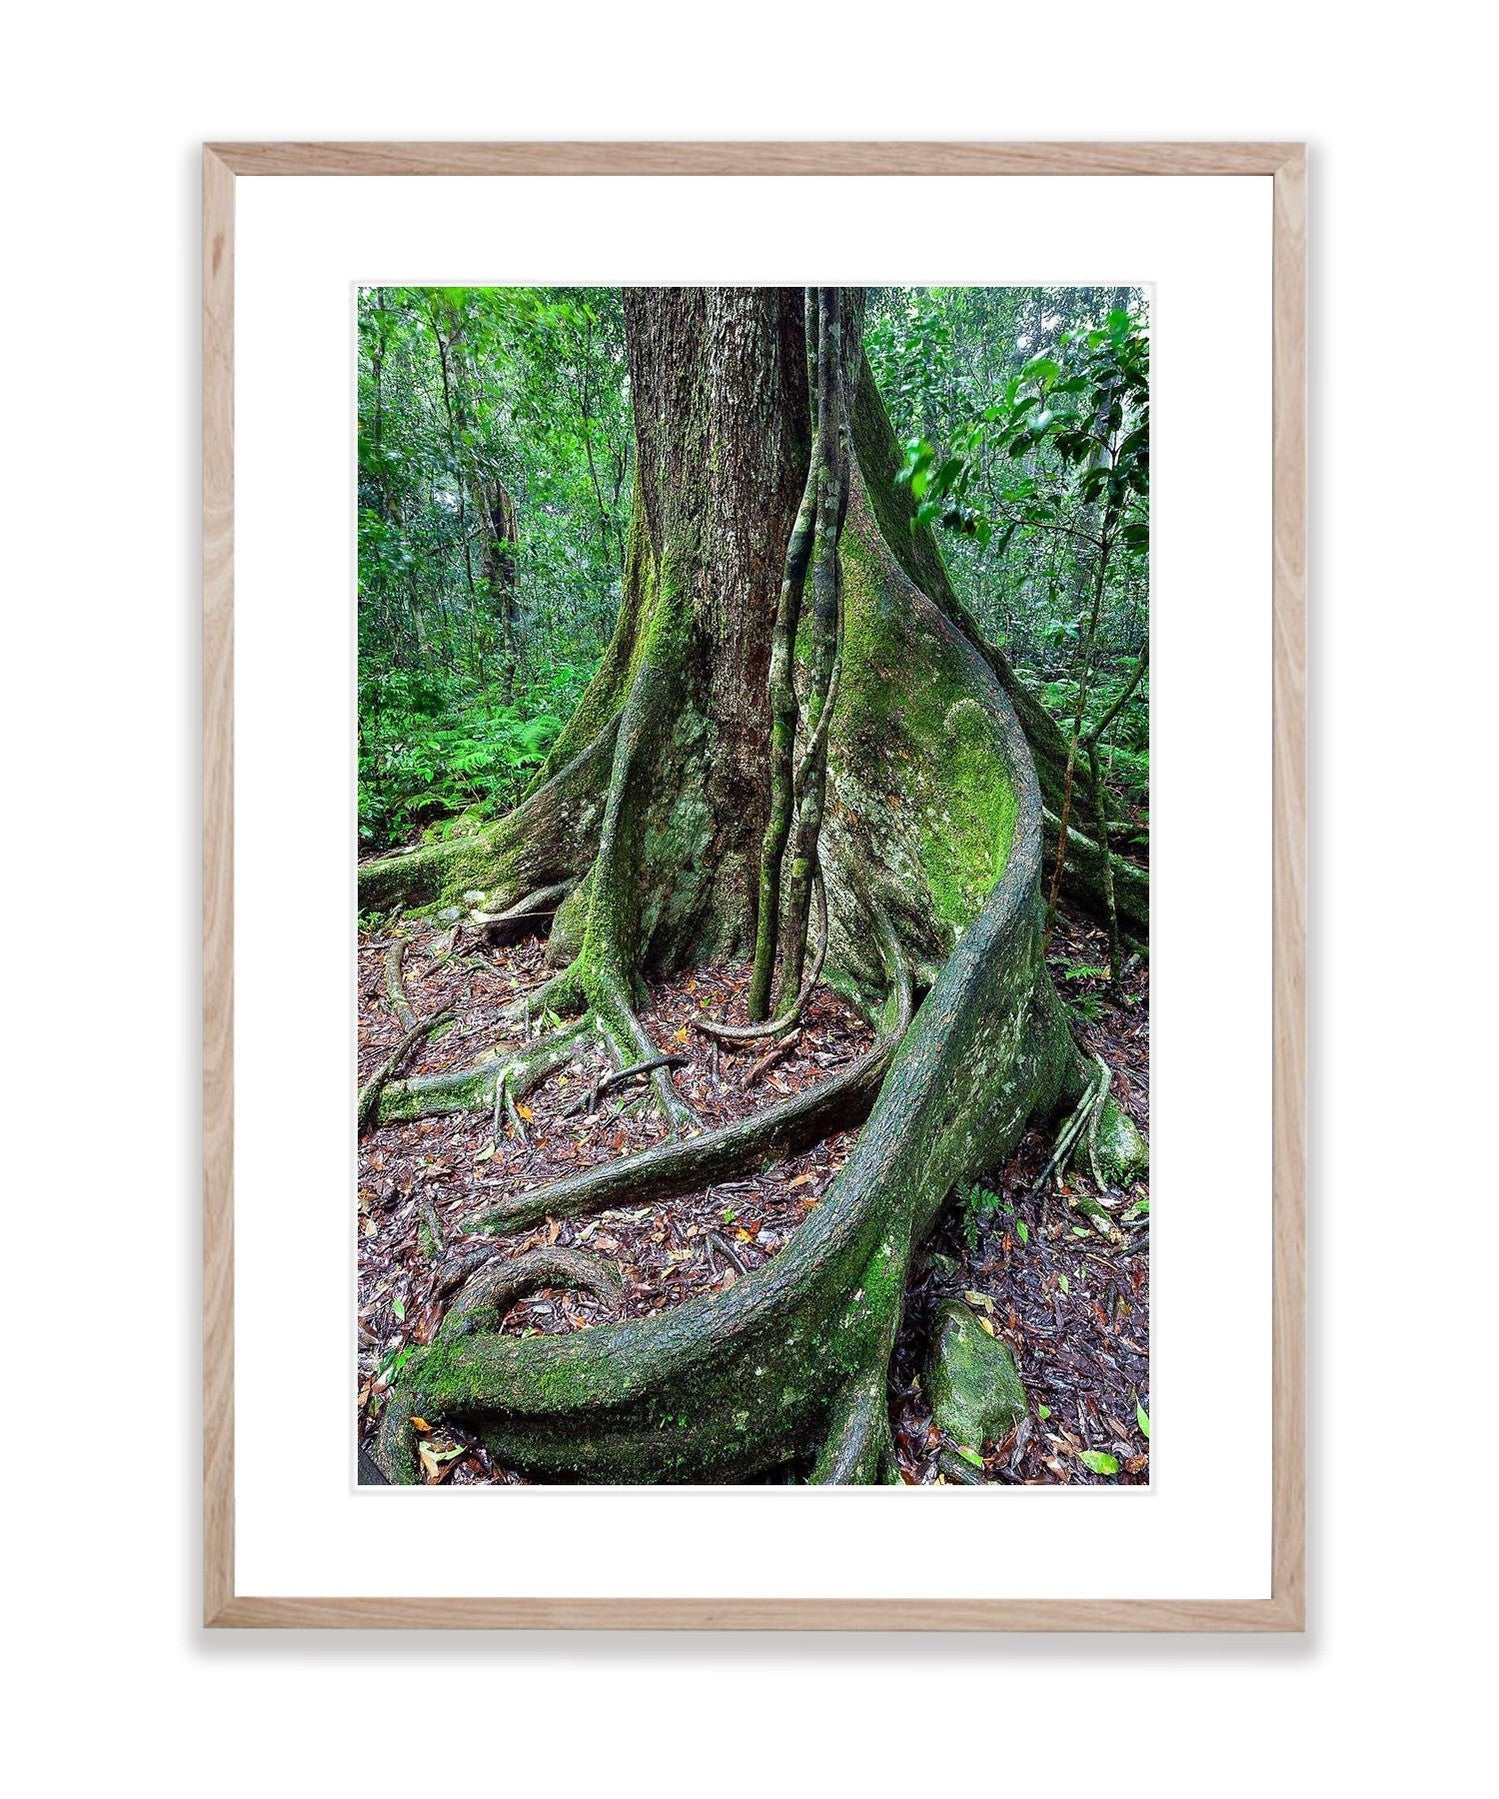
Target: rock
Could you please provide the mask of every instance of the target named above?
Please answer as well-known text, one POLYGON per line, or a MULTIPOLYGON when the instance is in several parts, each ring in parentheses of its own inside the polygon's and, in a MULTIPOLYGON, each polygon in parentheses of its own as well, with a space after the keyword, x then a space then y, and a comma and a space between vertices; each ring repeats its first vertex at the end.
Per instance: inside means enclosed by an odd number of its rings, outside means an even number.
POLYGON ((461 909, 457 907, 446 907, 436 912, 435 917, 438 922, 446 924, 454 923, 463 916, 461 909))
POLYGON ((1149 1147, 1126 1112, 1111 1098, 1105 1101, 1097 1126, 1094 1154, 1099 1174, 1109 1185, 1124 1189, 1149 1173, 1149 1147))
POLYGON ((924 1377, 924 1388, 933 1406, 933 1420, 960 1445, 981 1452, 984 1441, 1002 1439, 1028 1410, 1025 1391, 1006 1343, 986 1332, 971 1309, 959 1300, 948 1300, 937 1309, 924 1377))

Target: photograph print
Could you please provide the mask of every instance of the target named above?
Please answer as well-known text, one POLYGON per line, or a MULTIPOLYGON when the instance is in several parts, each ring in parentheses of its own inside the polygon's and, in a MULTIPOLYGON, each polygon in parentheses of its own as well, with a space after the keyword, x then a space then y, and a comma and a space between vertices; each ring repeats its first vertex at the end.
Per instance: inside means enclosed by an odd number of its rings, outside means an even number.
POLYGON ((1150 314, 1144 289, 1100 287, 361 288, 357 300, 358 764, 356 1360, 359 1479, 364 1484, 1146 1485, 1150 1480, 1149 916, 1150 314))

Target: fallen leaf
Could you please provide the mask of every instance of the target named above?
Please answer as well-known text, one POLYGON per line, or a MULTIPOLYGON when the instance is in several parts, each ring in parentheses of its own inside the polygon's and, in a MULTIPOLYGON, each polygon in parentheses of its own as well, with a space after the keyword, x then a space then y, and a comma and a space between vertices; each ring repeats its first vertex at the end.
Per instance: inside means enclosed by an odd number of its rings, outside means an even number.
POLYGON ((418 1432, 423 1433, 427 1433, 431 1431, 432 1427, 428 1422, 421 1418, 413 1415, 410 1421, 418 1432))

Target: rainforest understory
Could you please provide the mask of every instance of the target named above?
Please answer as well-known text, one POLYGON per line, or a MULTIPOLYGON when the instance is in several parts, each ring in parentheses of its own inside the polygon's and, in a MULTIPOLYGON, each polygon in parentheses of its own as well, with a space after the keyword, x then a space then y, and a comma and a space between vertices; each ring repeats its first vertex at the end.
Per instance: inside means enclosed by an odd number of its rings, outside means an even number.
MULTIPOLYGON (((1147 873, 1110 842, 1095 728, 1065 733, 959 599, 898 446, 864 348, 859 290, 634 289, 622 297, 635 430, 633 489, 618 622, 602 663, 517 806, 483 828, 361 866, 362 970, 362 1396, 371 1478, 715 1482, 784 1478, 823 1484, 1146 1477, 1148 1248, 1143 1047, 1147 873), (1057 993, 1061 984, 1104 980, 1087 1018, 1057 993)), ((1104 550, 1124 513, 1123 451, 1095 481, 1104 550)), ((1098 428, 1129 421, 1105 384, 1098 428)), ((1089 656, 1105 588, 1106 553, 1095 576, 1089 656)))

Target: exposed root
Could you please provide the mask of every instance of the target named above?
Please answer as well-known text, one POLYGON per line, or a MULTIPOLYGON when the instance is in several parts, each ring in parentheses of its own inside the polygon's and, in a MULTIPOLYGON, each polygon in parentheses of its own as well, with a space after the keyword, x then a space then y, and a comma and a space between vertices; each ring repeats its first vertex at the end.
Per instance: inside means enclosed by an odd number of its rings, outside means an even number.
POLYGON ((466 1222, 466 1229, 500 1233, 528 1228, 544 1218, 585 1215, 620 1205, 642 1205, 760 1169, 807 1149, 833 1133, 859 1125, 867 1116, 895 1047, 888 1042, 830 1080, 783 1103, 719 1129, 665 1143, 519 1195, 466 1222))
POLYGON ((836 1401, 826 1439, 809 1478, 812 1485, 899 1483, 888 1408, 886 1370, 883 1364, 848 1383, 836 1401))
POLYGON ((748 1272, 747 1264, 731 1242, 717 1231, 710 1230, 705 1233, 705 1239, 710 1246, 710 1256, 715 1249, 732 1266, 738 1275, 743 1276, 748 1272))
MULTIPOLYGON (((1126 942, 1142 944, 1148 933, 1149 873, 1111 849, 1107 854, 1107 870, 1101 845, 1074 823, 1068 824, 1063 870, 1062 895, 1102 922, 1107 924, 1107 892, 1113 890, 1116 917, 1126 942)), ((1060 835, 1060 816, 1048 807, 1043 812, 1043 823, 1049 832, 1060 835)))
POLYGON ((749 1066, 740 1083, 742 1088, 747 1089, 765 1072, 790 1051, 799 1038, 800 1032, 794 1029, 790 1033, 749 1066))
POLYGON ((944 1447, 938 1454, 938 1467, 945 1480, 950 1483, 974 1486, 986 1485, 986 1478, 982 1469, 967 1461, 950 1448, 944 1447))
POLYGON ((397 936, 388 945, 384 962, 385 991, 392 1010, 402 1028, 409 1032, 416 1028, 418 1022, 407 993, 402 975, 402 964, 406 947, 406 939, 397 936))
POLYGON ((482 1111, 504 1106, 506 1093, 512 1103, 577 1054, 583 1041, 594 1034, 596 1026, 591 1013, 542 1039, 512 1051, 497 1051, 467 1067, 387 1085, 381 1098, 378 1115, 382 1123, 462 1111, 482 1111))
POLYGON ((558 1111, 558 1118, 567 1118, 585 1110, 591 1115, 596 1111, 600 1099, 610 1091, 632 1080, 651 1074, 658 1068, 676 1068, 688 1065, 689 1058, 677 1055, 664 1054, 655 1056, 627 1067, 603 1073, 593 1082, 589 1092, 558 1111))
MULTIPOLYGON (((782 860, 793 817, 793 753, 799 711, 794 676, 795 646, 807 571, 813 547, 821 462, 817 456, 811 457, 801 502, 787 549, 771 651, 769 689, 772 718, 770 786, 772 803, 762 847, 756 944, 748 1003, 752 1020, 768 1013, 775 966, 781 903, 782 860)), ((808 348, 815 354, 817 313, 813 290, 805 294, 808 348)))
POLYGON ((382 1095, 388 1083, 396 1077, 417 1045, 436 1028, 455 1019, 452 1010, 445 1010, 426 1020, 413 1023, 393 1052, 360 1090, 357 1105, 357 1130, 362 1133, 376 1117, 382 1095))
POLYGON ((599 1024, 621 1065, 637 1066, 651 1062, 650 1082, 658 1106, 675 1135, 701 1129, 701 1121, 691 1106, 677 1093, 670 1074, 676 1058, 661 1057, 639 1018, 623 983, 610 973, 602 973, 594 980, 589 991, 599 1024))
POLYGON ((806 1150, 833 1133, 860 1125, 869 1113, 889 1065, 909 1025, 913 1009, 912 987, 891 928, 881 913, 878 923, 895 988, 895 1020, 887 1037, 859 1061, 818 1086, 745 1119, 689 1139, 663 1144, 519 1195, 468 1221, 465 1229, 499 1233, 525 1229, 548 1217, 587 1215, 618 1205, 654 1202, 759 1169, 806 1150))
POLYGON ((497 1083, 491 1125, 491 1143, 498 1148, 501 1113, 504 1112, 516 1137, 524 1144, 530 1143, 524 1122, 518 1110, 508 1076, 497 1083))
POLYGON ((472 923, 484 928, 494 942, 503 943, 514 940, 553 916, 561 903, 572 890, 574 883, 569 880, 550 884, 526 895, 509 907, 493 913, 484 910, 478 903, 470 913, 472 923))
POLYGON ((814 863, 813 878, 819 920, 817 945, 812 964, 805 976, 794 1004, 778 1018, 741 1027, 729 1026, 705 1020, 694 1021, 694 1028, 702 1034, 726 1043, 747 1043, 788 1033, 795 1028, 804 1013, 819 980, 827 951, 829 928, 826 889, 820 863, 814 863))
POLYGON ((418 1208, 417 1235, 418 1249, 426 1260, 435 1260, 443 1254, 446 1246, 446 1238, 439 1215, 430 1198, 422 1198, 418 1208))
POLYGON ((1097 1233, 1111 1243, 1117 1244, 1124 1240, 1124 1234, 1112 1214, 1096 1198, 1080 1192, 1074 1192, 1067 1196, 1067 1203, 1071 1211, 1085 1219, 1097 1233))
MULTIPOLYGON (((1105 1103, 1112 1089, 1112 1075, 1103 1059, 1095 1053, 1094 1058, 1099 1070, 1099 1082, 1098 1097, 1089 1114, 1085 1137, 1089 1166, 1094 1179, 1100 1190, 1107 1190, 1109 1184, 1100 1170, 1098 1159, 1098 1130, 1105 1103)), ((1115 947, 1111 943, 1111 958, 1115 947)))
POLYGON ((792 779, 796 820, 789 845, 790 867, 785 882, 784 916, 781 922, 781 992, 800 995, 807 945, 812 883, 818 867, 818 844, 826 801, 829 734, 839 686, 844 634, 843 577, 840 544, 850 499, 850 455, 846 342, 857 343, 857 313, 846 320, 844 290, 820 289, 817 356, 816 457, 822 465, 812 560, 813 610, 809 655, 810 668, 804 723, 806 741, 792 779))
POLYGON ((574 969, 569 967, 547 978, 528 990, 499 1014, 503 1024, 520 1028, 527 1037, 532 1023, 550 1011, 560 1016, 577 1010, 585 1003, 574 969))
POLYGON ((562 1247, 538 1249, 508 1260, 493 1255, 468 1278, 447 1310, 437 1334, 438 1341, 451 1341, 482 1331, 499 1331, 506 1313, 519 1300, 545 1287, 589 1292, 597 1298, 610 1317, 618 1316, 624 1307, 625 1285, 617 1266, 589 1252, 562 1247))
POLYGON ((1061 1173, 1081 1137, 1102 1107, 1111 1085, 1111 1077, 1106 1065, 1095 1056, 1102 1078, 1089 1083, 1059 1132, 1052 1154, 1028 1191, 1027 1197, 1033 1197, 1042 1191, 1053 1176, 1061 1173))

